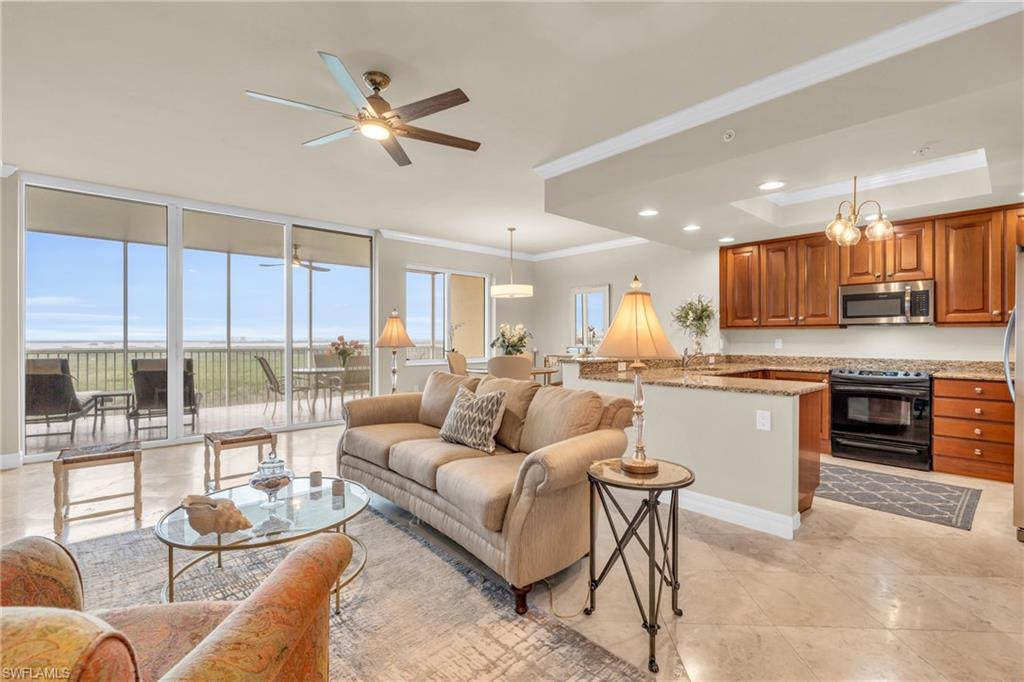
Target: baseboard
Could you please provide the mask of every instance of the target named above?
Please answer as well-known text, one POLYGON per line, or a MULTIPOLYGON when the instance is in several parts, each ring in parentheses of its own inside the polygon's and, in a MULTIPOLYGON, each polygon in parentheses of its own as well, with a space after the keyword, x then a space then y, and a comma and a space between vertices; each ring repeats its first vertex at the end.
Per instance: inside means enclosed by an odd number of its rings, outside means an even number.
POLYGON ((46 453, 38 453, 29 455, 25 455, 22 459, 22 464, 33 464, 46 462, 50 462, 56 459, 58 452, 48 452, 46 453))
POLYGON ((680 492, 679 503, 681 508, 758 531, 768 533, 786 539, 793 539, 795 530, 800 527, 800 514, 796 513, 791 516, 769 511, 740 503, 692 491, 685 490, 680 492))
POLYGON ((12 453, 6 453, 0 454, 0 470, 12 469, 20 467, 22 464, 22 456, 20 452, 14 452, 12 453))

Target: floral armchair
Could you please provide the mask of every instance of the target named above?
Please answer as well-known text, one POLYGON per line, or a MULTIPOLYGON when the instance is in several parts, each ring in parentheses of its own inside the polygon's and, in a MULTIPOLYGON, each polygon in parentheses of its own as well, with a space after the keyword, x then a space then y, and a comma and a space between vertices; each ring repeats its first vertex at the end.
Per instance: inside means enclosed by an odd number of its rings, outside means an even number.
POLYGON ((250 597, 241 602, 188 602, 139 606, 91 612, 83 611, 83 584, 73 556, 61 545, 42 537, 27 537, 0 548, 0 665, 3 669, 82 682, 106 682, 168 680, 260 681, 265 680, 328 680, 329 591, 352 557, 352 544, 343 534, 323 534, 313 537, 292 551, 250 597))

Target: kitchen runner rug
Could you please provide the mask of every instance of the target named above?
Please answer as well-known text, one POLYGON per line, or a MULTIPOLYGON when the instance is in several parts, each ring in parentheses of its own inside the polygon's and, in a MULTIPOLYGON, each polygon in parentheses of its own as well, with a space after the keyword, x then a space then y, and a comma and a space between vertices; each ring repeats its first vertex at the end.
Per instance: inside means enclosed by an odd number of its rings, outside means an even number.
MULTIPOLYGON (((343 589, 340 615, 331 614, 331 680, 643 680, 647 675, 537 608, 522 617, 515 614, 509 590, 369 508, 348 524, 348 531, 367 546, 367 564, 362 574, 343 589)), ((70 546, 83 574, 87 608, 96 609, 158 602, 167 567, 167 551, 148 528, 75 543, 70 546)), ((224 552, 222 570, 211 557, 199 563, 174 581, 177 600, 245 599, 297 543, 267 548, 224 552)), ((176 552, 176 563, 192 556, 190 552, 176 552)))
POLYGON ((879 472, 832 464, 821 463, 821 480, 815 494, 824 498, 961 529, 970 530, 982 491, 977 489, 929 481, 911 477, 879 472))

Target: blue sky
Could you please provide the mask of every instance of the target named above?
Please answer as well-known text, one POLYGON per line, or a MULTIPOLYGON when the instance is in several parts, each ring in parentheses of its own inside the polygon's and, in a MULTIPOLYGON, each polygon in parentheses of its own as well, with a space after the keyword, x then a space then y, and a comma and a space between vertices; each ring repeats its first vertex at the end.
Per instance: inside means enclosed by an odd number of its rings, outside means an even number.
MULTIPOLYGON (((120 343, 125 316, 122 287, 124 251, 122 242, 28 231, 26 254, 26 342, 36 345, 46 342, 120 343)), ((284 285, 281 267, 259 267, 260 263, 273 263, 272 259, 235 254, 231 258, 232 295, 231 320, 233 341, 284 343, 284 285)), ((369 268, 324 264, 330 272, 313 272, 313 338, 318 341, 330 340, 341 334, 364 341, 369 337, 370 281, 369 268)), ((184 252, 184 340, 188 343, 224 343, 226 333, 227 307, 226 254, 189 249, 184 252)), ((166 343, 166 249, 162 245, 128 244, 128 287, 127 316, 129 343, 166 343)), ((308 339, 308 269, 291 267, 293 279, 293 335, 296 345, 308 339)))

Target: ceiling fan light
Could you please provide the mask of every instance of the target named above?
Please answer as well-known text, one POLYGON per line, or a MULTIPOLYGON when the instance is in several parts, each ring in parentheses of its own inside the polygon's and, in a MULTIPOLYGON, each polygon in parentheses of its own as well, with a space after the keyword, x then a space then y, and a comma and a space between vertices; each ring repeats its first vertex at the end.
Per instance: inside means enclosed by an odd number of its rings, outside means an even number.
POLYGON ((370 139, 380 141, 384 140, 391 136, 391 132, 390 127, 383 123, 373 120, 360 123, 359 128, 361 134, 370 139))
POLYGON ((846 232, 848 228, 852 227, 851 223, 847 220, 839 213, 837 213, 834 219, 826 226, 825 233, 830 241, 839 241, 840 237, 846 232))
POLYGON ((490 286, 490 296, 493 298, 528 298, 533 296, 533 286, 526 284, 500 284, 490 286))
POLYGON ((849 223, 847 223, 847 228, 834 240, 841 246, 851 247, 857 244, 861 239, 862 235, 860 229, 849 223))
POLYGON ((894 228, 891 222, 883 216, 879 216, 866 227, 864 231, 865 237, 870 241, 882 241, 891 238, 894 234, 894 228))

